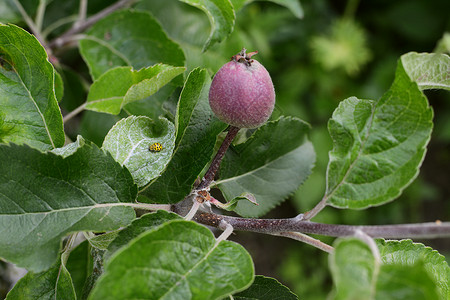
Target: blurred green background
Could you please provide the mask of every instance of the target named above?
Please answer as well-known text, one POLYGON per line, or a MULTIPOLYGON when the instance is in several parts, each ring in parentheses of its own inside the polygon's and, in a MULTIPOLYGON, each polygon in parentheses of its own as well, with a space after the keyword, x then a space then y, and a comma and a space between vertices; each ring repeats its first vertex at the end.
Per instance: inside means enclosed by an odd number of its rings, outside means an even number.
MULTIPOLYGON (((366 99, 377 99, 387 91, 393 80, 397 60, 402 54, 412 51, 421 52, 450 51, 450 4, 449 0, 355 1, 334 1, 316 0, 300 1, 305 16, 300 20, 288 8, 269 2, 253 2, 243 7, 237 14, 235 30, 225 41, 202 53, 203 44, 209 35, 210 25, 207 17, 202 11, 175 0, 139 1, 133 8, 148 11, 156 17, 171 38, 178 42, 185 52, 188 71, 196 67, 207 68, 212 75, 244 46, 250 51, 259 50, 256 58, 265 65, 272 77, 277 95, 277 103, 273 118, 283 115, 296 116, 310 123, 312 128, 310 137, 318 154, 314 172, 304 185, 283 204, 265 217, 291 217, 311 209, 321 198, 325 190, 326 169, 331 142, 327 130, 327 122, 339 102, 351 96, 366 99), (447 39, 438 46, 447 31, 447 39)), ((427 91, 426 94, 435 112, 435 128, 420 175, 400 198, 386 205, 361 211, 339 210, 327 207, 314 220, 320 222, 350 224, 388 224, 450 220, 450 95, 444 91, 427 91)), ((332 285, 327 263, 327 254, 307 245, 281 238, 249 233, 237 233, 232 238, 244 245, 253 256, 257 274, 273 276, 289 287, 302 299, 325 299, 332 285)), ((55 51, 65 85, 62 109, 66 113, 84 103, 90 80, 88 70, 74 46, 55 51)), ((66 124, 66 131, 73 140, 79 134, 101 145, 104 136, 111 126, 122 117, 90 112, 85 112, 66 124)), ((140 106, 138 110, 149 115, 172 114, 180 88, 167 87, 153 96, 156 106, 140 106), (164 100, 170 95, 169 101, 164 100)), ((78 1, 49 1, 44 20, 44 29, 65 17, 69 22, 77 13, 78 1)), ((0 5, 0 22, 11 22, 26 27, 15 9, 11 9, 12 1, 8 0, 0 5)), ((422 241, 428 245, 450 258, 450 239, 422 241)), ((92 14, 109 5, 111 1, 89 0, 88 14, 92 14)), ((36 12, 38 1, 22 0, 23 7, 33 16, 36 12)), ((56 37, 70 27, 70 23, 48 31, 48 39, 56 37)), ((331 243, 332 239, 322 238, 323 241, 331 243)))

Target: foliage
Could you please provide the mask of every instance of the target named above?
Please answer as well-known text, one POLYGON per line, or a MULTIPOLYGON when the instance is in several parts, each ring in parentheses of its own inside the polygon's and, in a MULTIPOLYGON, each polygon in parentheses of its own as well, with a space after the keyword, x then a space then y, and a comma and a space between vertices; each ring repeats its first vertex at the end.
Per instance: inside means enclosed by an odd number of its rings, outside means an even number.
MULTIPOLYGON (((450 295, 450 270, 444 256, 431 248, 409 240, 371 239, 389 233, 382 228, 370 236, 360 228, 354 229, 350 237, 339 232, 339 223, 412 222, 408 215, 390 217, 412 202, 396 201, 381 213, 353 212, 404 198, 421 169, 435 126, 438 138, 445 141, 445 119, 438 112, 436 121, 424 90, 450 90, 448 32, 438 44, 435 53, 392 53, 384 65, 376 47, 368 47, 369 31, 353 17, 355 1, 350 0, 344 16, 334 16, 335 21, 317 28, 310 19, 324 17, 331 12, 323 0, 303 7, 295 0, 273 0, 262 3, 241 0, 119 1, 113 4, 101 0, 81 1, 80 8, 71 1, 60 7, 57 1, 13 0, 0 4, 0 195, 0 258, 30 271, 8 292, 7 299, 95 299, 142 298, 155 299, 298 299, 290 289, 273 278, 254 274, 262 265, 241 244, 227 240, 231 228, 220 219, 231 214, 243 217, 244 230, 287 236, 329 250, 328 263, 334 287, 330 289, 314 276, 293 275, 280 278, 303 298, 304 285, 318 285, 316 297, 342 299, 447 299, 450 295), (261 51, 258 58, 272 74, 279 104, 270 121, 255 130, 242 130, 226 153, 211 188, 197 189, 209 167, 227 128, 212 112, 207 99, 213 73, 242 47, 261 51), (278 228, 278 223, 314 224, 320 229, 323 224, 302 219, 316 216, 332 225, 330 230, 311 232, 338 237, 330 248, 329 239, 315 240, 303 233, 278 228), (182 218, 202 192, 207 193, 202 199, 220 208, 213 211, 205 203, 200 209, 222 233, 217 237, 196 218, 192 221, 182 218), (275 206, 293 202, 299 211, 289 210, 289 217, 312 210, 293 219, 268 220, 252 219, 273 213, 275 206), (368 64, 374 70, 371 78, 363 73, 368 64), (390 76, 380 76, 384 68, 393 70, 390 76), (324 207, 347 209, 336 214, 324 207), (291 282, 304 277, 299 288, 291 282), (398 60, 395 75, 393 57, 398 60), (82 234, 84 242, 74 244, 82 234), (303 41, 299 48, 292 41, 303 41), (328 133, 323 127, 328 119, 328 133)), ((277 252, 283 269, 299 267, 316 273, 315 257, 297 247, 287 258, 277 252)), ((433 238, 434 230, 449 223, 420 224, 408 233, 433 238)), ((402 9, 388 11, 391 19, 402 9)), ((441 209, 443 219, 450 217, 441 209)))

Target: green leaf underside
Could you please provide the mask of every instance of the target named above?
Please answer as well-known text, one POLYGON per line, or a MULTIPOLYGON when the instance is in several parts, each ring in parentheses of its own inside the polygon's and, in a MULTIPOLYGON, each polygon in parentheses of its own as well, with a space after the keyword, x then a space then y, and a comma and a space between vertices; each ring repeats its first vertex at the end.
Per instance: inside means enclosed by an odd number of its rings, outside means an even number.
POLYGON ((330 266, 336 290, 335 299, 374 299, 375 291, 376 278, 374 274, 377 268, 375 258, 369 248, 362 240, 356 239, 345 239, 339 240, 335 246, 335 250, 330 256, 330 266))
POLYGON ((64 136, 62 118, 55 95, 54 84, 54 68, 47 59, 47 54, 36 38, 22 29, 13 25, 0 25, 0 141, 5 143, 12 142, 18 144, 26 144, 41 150, 48 150, 63 146, 65 140, 64 136))
POLYGON ((145 214, 141 217, 135 220, 128 226, 124 229, 119 232, 118 236, 114 240, 109 246, 104 256, 105 261, 114 253, 123 246, 127 245, 130 241, 146 231, 153 229, 163 224, 168 221, 181 218, 179 215, 161 210, 154 213, 145 214))
POLYGON ((81 135, 78 135, 76 141, 68 144, 63 147, 60 148, 56 148, 50 151, 53 153, 59 155, 65 158, 66 157, 71 155, 77 151, 77 149, 85 145, 87 143, 81 135))
POLYGON ((202 10, 208 16, 211 26, 211 31, 210 35, 208 39, 205 43, 203 47, 203 51, 205 51, 211 46, 222 41, 233 31, 235 20, 235 13, 232 5, 229 0, 179 0, 190 5, 198 8, 202 10))
POLYGON ((233 295, 233 299, 238 300, 295 300, 299 299, 296 295, 291 292, 288 288, 273 278, 257 275, 255 278, 251 286, 247 289, 237 294, 233 295))
POLYGON ((71 277, 68 271, 60 259, 56 264, 46 271, 38 273, 29 272, 17 282, 13 288, 8 294, 6 300, 22 300, 49 299, 47 300, 56 299, 73 300, 77 299, 71 277))
POLYGON ((269 122, 258 129, 245 143, 230 147, 227 152, 221 166, 217 184, 228 202, 246 192, 254 194, 258 207, 247 201, 238 202, 235 211, 242 216, 256 217, 264 214, 277 205, 297 189, 300 184, 309 176, 315 161, 315 154, 312 144, 307 139, 306 135, 310 127, 304 122, 295 118, 283 117, 276 121, 269 122))
POLYGON ((437 251, 420 243, 414 243, 410 240, 392 241, 386 241, 382 239, 377 239, 376 241, 380 251, 381 259, 384 264, 398 264, 408 266, 413 266, 417 263, 423 263, 423 267, 428 275, 437 285, 440 299, 450 299, 450 269, 444 256, 437 251))
POLYGON ((211 110, 209 104, 208 96, 211 80, 206 70, 202 69, 195 69, 189 74, 179 100, 177 110, 176 121, 177 133, 173 157, 162 174, 150 183, 150 185, 144 188, 141 193, 147 197, 154 203, 176 203, 182 200, 190 191, 195 180, 204 167, 210 160, 213 154, 215 141, 218 134, 226 128, 226 125, 217 119, 211 110))
POLYGON ((169 39, 157 21, 148 13, 140 11, 136 11, 123 10, 114 13, 97 22, 86 34, 85 38, 80 41, 80 51, 90 70, 91 75, 95 81, 103 73, 112 68, 119 66, 131 66, 137 70, 159 63, 163 63, 174 66, 184 66, 185 60, 184 54, 179 45, 169 39))
POLYGON ((156 121, 144 116, 131 116, 116 123, 105 138, 102 148, 108 151, 118 163, 126 166, 131 173, 136 184, 141 187, 148 183, 162 172, 171 158, 175 144, 175 128, 173 124, 165 118, 161 118, 156 121), (162 147, 162 151, 156 152, 150 151, 148 147, 155 143, 160 143, 162 147))
POLYGON ((106 250, 112 241, 117 237, 119 232, 120 232, 120 229, 98 235, 94 235, 93 237, 88 236, 86 238, 90 245, 95 248, 101 250, 106 250))
POLYGON ((243 247, 233 242, 227 241, 217 242, 210 230, 198 224, 181 220, 172 220, 165 224, 142 234, 113 255, 105 265, 105 271, 96 284, 89 299, 125 299, 129 298, 138 299, 216 299, 241 290, 249 286, 253 279, 253 265, 250 257, 243 247))
POLYGON ((401 60, 407 74, 408 74, 412 81, 416 82, 421 89, 443 89, 450 90, 450 57, 445 54, 440 54, 418 53, 412 52, 402 56, 401 60))
POLYGON ((421 244, 415 244, 410 241, 377 241, 381 256, 381 265, 377 263, 368 246, 357 238, 339 239, 335 246, 335 251, 330 257, 330 264, 335 286, 334 299, 377 299, 381 300, 390 299, 447 299, 447 290, 437 289, 442 287, 443 282, 448 289, 448 266, 444 259, 437 252, 425 247, 421 244), (438 291, 441 292, 440 297, 438 291))
POLYGON ((0 209, 0 257, 35 272, 39 272, 49 268, 56 261, 62 237, 71 232, 82 231, 102 231, 113 230, 130 223, 135 217, 134 210, 130 207, 125 207, 120 203, 135 201, 137 189, 128 170, 122 167, 103 151, 91 144, 86 144, 71 155, 65 158, 51 153, 42 153, 29 147, 12 145, 0 145, 0 209))
POLYGON ((431 136, 433 114, 426 98, 418 88, 417 84, 411 81, 400 62, 397 69, 395 80, 389 91, 379 101, 363 100, 352 97, 341 102, 327 125, 334 144, 333 150, 329 153, 330 159, 327 172, 327 187, 326 191, 327 203, 335 207, 344 208, 361 209, 371 206, 380 205, 396 198, 405 187, 409 185, 418 174, 418 169, 423 160, 426 146, 431 136))
POLYGON ((236 197, 229 202, 226 203, 216 204, 215 205, 222 209, 228 210, 229 211, 233 211, 236 207, 238 202, 241 201, 247 201, 252 204, 254 205, 258 205, 258 204, 253 194, 247 193, 245 193, 241 195, 237 197, 236 197))
POLYGON ((152 66, 135 71, 132 67, 118 67, 108 70, 97 79, 92 85, 89 92, 86 105, 86 109, 113 114, 119 114, 121 110, 125 105, 151 96, 177 76, 183 73, 185 69, 184 67, 174 67, 162 64, 152 66))

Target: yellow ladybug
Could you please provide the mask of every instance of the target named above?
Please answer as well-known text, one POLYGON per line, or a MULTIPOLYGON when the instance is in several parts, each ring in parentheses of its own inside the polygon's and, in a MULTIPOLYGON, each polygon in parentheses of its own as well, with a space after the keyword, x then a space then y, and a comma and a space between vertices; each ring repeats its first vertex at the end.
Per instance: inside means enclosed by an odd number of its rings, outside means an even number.
POLYGON ((150 152, 160 152, 163 148, 161 144, 157 142, 152 144, 149 147, 150 152))

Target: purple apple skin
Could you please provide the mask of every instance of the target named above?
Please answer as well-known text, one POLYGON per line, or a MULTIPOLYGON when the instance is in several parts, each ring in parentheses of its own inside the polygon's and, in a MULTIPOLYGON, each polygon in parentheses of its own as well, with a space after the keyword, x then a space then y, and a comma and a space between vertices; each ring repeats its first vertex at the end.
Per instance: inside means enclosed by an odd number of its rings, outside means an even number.
POLYGON ((225 64, 216 74, 212 82, 209 94, 209 101, 211 109, 220 120, 230 125, 240 128, 258 128, 268 120, 274 108, 275 100, 275 93, 273 84, 270 76, 266 69, 257 61, 247 56, 247 60, 241 59, 237 59, 235 55, 232 61, 225 64))

